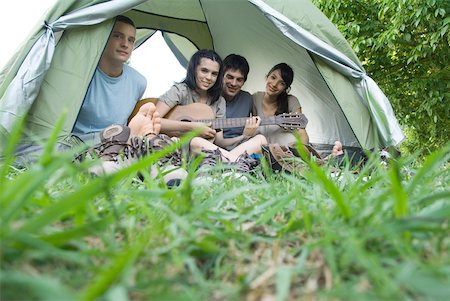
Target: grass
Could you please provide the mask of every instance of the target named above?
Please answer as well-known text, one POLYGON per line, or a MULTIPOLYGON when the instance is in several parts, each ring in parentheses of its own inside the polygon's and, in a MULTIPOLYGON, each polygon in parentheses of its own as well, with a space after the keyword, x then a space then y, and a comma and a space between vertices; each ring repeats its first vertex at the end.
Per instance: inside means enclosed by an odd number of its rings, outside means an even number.
MULTIPOLYGON (((215 173, 206 180, 196 179, 194 170, 178 188, 169 189, 160 181, 147 178, 142 182, 135 179, 136 171, 157 160, 158 153, 113 175, 93 178, 86 172, 90 163, 72 164, 72 154, 51 152, 52 140, 39 162, 24 169, 13 169, 11 151, 7 151, 4 163, 0 168, 1 265, 0 286, 1 300, 319 300, 445 300, 450 294, 449 218, 450 214, 449 165, 450 143, 430 156, 418 167, 413 156, 402 158, 386 167, 374 159, 356 175, 346 166, 339 175, 332 176, 327 167, 318 167, 313 163, 300 175, 266 173, 266 177, 248 176, 245 181, 215 173)), ((19 139, 18 131, 11 136, 11 146, 19 139)))

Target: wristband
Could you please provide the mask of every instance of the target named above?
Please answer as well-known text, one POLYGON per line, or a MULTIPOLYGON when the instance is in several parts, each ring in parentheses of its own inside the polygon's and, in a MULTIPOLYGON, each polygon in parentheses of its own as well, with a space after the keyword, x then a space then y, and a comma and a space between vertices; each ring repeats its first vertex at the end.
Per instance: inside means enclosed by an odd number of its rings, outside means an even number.
POLYGON ((151 135, 155 135, 156 137, 156 133, 153 131, 150 132, 144 135, 144 137, 147 137, 151 135))

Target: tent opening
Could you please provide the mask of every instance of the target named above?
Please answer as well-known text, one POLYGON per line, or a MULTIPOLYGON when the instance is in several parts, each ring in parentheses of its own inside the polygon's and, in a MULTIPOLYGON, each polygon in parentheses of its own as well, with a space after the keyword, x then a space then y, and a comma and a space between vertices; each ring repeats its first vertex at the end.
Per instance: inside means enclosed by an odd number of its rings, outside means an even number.
POLYGON ((163 37, 161 31, 156 31, 155 33, 137 48, 133 52, 130 61, 130 65, 144 76, 147 80, 147 88, 143 97, 158 97, 168 90, 174 83, 183 80, 186 74, 186 70, 179 62, 168 46, 163 37))

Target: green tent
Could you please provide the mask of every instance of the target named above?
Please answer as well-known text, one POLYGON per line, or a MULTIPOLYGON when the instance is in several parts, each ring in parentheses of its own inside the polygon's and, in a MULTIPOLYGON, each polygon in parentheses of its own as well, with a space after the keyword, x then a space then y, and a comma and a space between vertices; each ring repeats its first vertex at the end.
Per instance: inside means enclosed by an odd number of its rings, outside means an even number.
POLYGON ((404 138, 389 101, 373 80, 367 75, 358 59, 347 42, 330 21, 308 0, 131 0, 60 0, 45 15, 25 42, 0 73, 0 130, 7 138, 18 116, 27 116, 27 132, 33 137, 47 137, 52 130, 55 122, 63 112, 67 113, 62 135, 71 132, 88 86, 113 24, 112 18, 121 13, 133 19, 138 28, 137 48, 157 31, 161 31, 165 40, 181 64, 185 65, 190 56, 198 49, 207 48, 214 49, 223 57, 230 53, 237 53, 246 57, 252 69, 244 89, 252 92, 264 90, 264 76, 275 63, 286 62, 294 68, 295 77, 291 93, 297 96, 309 121, 307 129, 312 143, 318 145, 330 145, 339 138, 345 146, 368 148, 398 145, 404 138))

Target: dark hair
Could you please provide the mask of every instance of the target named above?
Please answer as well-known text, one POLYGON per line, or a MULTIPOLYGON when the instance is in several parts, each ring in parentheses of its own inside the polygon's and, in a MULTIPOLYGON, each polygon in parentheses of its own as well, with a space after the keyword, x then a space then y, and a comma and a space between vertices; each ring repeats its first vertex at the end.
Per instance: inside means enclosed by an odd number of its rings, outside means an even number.
POLYGON ((289 113, 288 96, 288 89, 289 91, 294 78, 294 73, 291 67, 285 63, 280 63, 271 68, 267 75, 268 76, 273 72, 277 70, 280 70, 281 77, 286 85, 286 90, 284 90, 279 96, 278 94, 277 103, 278 107, 277 108, 276 115, 284 113, 289 113))
POLYGON ((118 15, 117 17, 116 15, 115 22, 120 22, 125 23, 131 25, 135 28, 136 28, 136 26, 134 22, 129 18, 123 15, 118 15))
POLYGON ((220 57, 214 50, 209 50, 203 49, 197 51, 191 58, 188 64, 186 78, 181 82, 186 84, 190 89, 195 90, 197 89, 196 80, 196 67, 199 65, 202 58, 206 58, 216 62, 219 64, 219 73, 216 81, 212 87, 208 89, 207 94, 211 99, 211 103, 215 103, 221 95, 223 86, 223 74, 224 72, 222 59, 220 57))
POLYGON ((247 61, 243 56, 235 54, 229 54, 223 61, 224 69, 225 73, 228 69, 238 70, 242 73, 244 77, 244 81, 248 80, 247 79, 248 74, 250 70, 249 65, 247 61))

